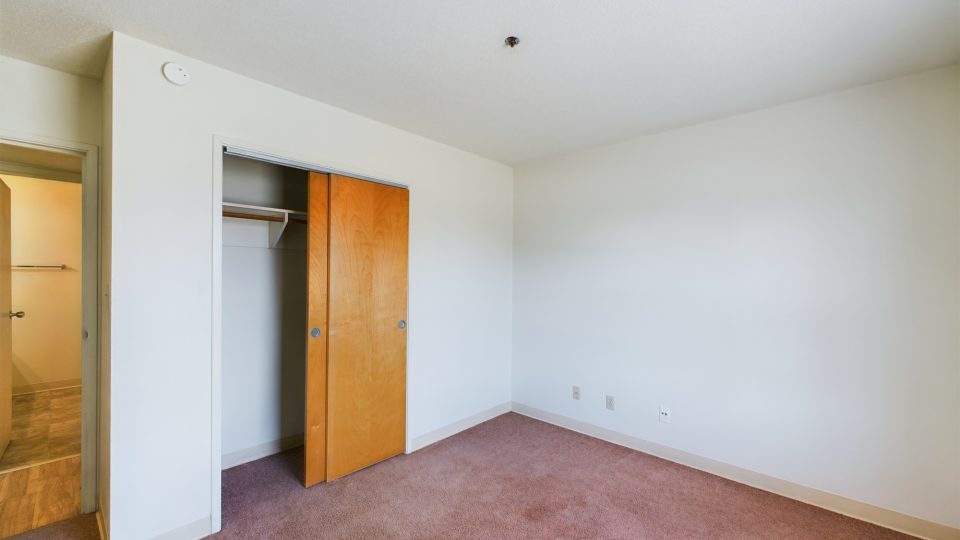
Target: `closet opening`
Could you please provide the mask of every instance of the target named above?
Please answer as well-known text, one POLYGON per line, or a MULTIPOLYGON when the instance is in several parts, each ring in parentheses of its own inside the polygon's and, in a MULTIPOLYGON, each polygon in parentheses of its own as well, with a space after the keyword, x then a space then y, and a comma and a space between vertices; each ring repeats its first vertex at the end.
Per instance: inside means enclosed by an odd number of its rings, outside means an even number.
POLYGON ((306 324, 306 237, 307 171, 226 155, 223 162, 222 251, 222 402, 222 468, 228 468, 302 445, 304 428, 304 381, 306 342, 302 334, 306 324))
POLYGON ((266 470, 287 489, 307 489, 355 472, 405 452, 406 444, 406 372, 408 223, 409 191, 403 186, 218 145, 214 178, 214 228, 213 461, 224 474, 213 474, 213 531, 220 530, 221 512, 230 516, 246 500, 236 492, 266 470))

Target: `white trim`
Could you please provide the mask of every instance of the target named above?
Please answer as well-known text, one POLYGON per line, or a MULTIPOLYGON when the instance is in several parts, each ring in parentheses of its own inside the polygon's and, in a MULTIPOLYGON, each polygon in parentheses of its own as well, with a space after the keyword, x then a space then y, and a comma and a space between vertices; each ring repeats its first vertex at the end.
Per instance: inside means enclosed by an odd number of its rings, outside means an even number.
POLYGON ((0 161, 0 172, 11 175, 42 179, 64 181, 78 183, 82 183, 82 173, 42 167, 26 165, 20 163, 5 161, 0 161))
MULTIPOLYGON (((222 246, 223 160, 224 151, 228 146, 233 154, 280 164, 296 164, 297 168, 318 171, 331 171, 353 177, 402 188, 409 189, 407 184, 388 179, 383 175, 361 171, 351 172, 334 163, 322 163, 307 159, 300 159, 272 149, 214 134, 212 149, 213 155, 211 215, 212 219, 211 332, 211 497, 210 535, 219 532, 222 526, 222 491, 221 475, 223 458, 222 449, 222 246)), ((407 432, 405 436, 408 451, 410 447, 409 421, 407 422, 407 432)), ((407 378, 407 411, 409 411, 409 378, 407 378)), ((408 348, 410 341, 408 328, 408 348)))
POLYGON ((153 537, 153 540, 196 540, 212 534, 210 516, 201 519, 153 537))
POLYGON ((918 537, 938 540, 943 539, 960 540, 960 529, 911 516, 752 471, 618 432, 605 428, 519 403, 513 401, 512 410, 516 413, 628 448, 713 474, 731 480, 844 515, 918 537))
POLYGON ((95 511, 98 505, 98 480, 99 454, 98 443, 99 372, 100 366, 99 327, 100 302, 99 291, 101 267, 100 260, 100 172, 99 149, 97 145, 15 132, 0 130, 0 142, 46 151, 77 155, 82 158, 82 308, 83 330, 81 379, 83 383, 81 414, 81 513, 89 513, 95 511))
POLYGON ((81 379, 80 378, 69 379, 28 384, 13 387, 13 396, 63 389, 72 388, 81 386, 81 379))
POLYGON ((506 402, 496 406, 425 434, 414 438, 411 443, 411 447, 407 452, 408 454, 416 451, 480 424, 503 414, 510 412, 512 408, 511 402, 506 402))
POLYGON ((298 434, 271 441, 248 448, 229 453, 222 456, 222 465, 223 470, 266 457, 303 445, 303 434, 298 434))
POLYGON ((220 532, 222 525, 222 417, 222 251, 223 155, 224 140, 215 134, 213 138, 212 215, 212 268, 211 283, 212 287, 211 322, 211 485, 210 534, 220 532))

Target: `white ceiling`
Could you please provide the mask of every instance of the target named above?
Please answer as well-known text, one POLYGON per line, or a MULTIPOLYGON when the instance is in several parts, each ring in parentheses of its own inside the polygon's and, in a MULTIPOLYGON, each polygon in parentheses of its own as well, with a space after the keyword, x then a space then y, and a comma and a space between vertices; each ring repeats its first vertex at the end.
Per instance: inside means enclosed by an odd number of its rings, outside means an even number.
POLYGON ((246 0, 0 0, 0 53, 77 74, 100 77, 105 57, 105 36, 112 29, 483 156, 510 163, 606 143, 743 112, 960 61, 960 0, 246 0), (523 40, 515 50, 504 46, 503 39, 513 33, 523 40))

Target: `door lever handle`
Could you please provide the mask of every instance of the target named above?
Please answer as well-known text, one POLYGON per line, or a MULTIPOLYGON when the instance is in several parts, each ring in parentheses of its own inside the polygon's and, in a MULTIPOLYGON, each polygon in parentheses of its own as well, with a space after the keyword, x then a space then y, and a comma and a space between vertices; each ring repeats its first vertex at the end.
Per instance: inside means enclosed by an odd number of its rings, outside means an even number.
POLYGON ((7 314, 9 318, 24 318, 25 316, 25 312, 23 311, 20 311, 16 312, 10 312, 7 314))

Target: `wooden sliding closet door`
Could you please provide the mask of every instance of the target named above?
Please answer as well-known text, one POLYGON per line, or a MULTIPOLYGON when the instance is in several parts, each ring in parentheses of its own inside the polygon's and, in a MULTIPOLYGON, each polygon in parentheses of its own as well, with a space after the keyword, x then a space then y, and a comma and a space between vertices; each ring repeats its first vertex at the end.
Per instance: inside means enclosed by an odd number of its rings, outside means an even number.
POLYGON ((330 176, 329 266, 327 408, 327 479, 332 480, 403 452, 405 448, 407 263, 408 229, 408 190, 336 175, 330 176))
POLYGON ((327 336, 328 264, 329 186, 329 175, 311 172, 308 181, 307 292, 307 334, 305 386, 305 425, 304 438, 305 466, 304 483, 307 488, 325 480, 327 459, 326 453, 327 393, 327 336))

